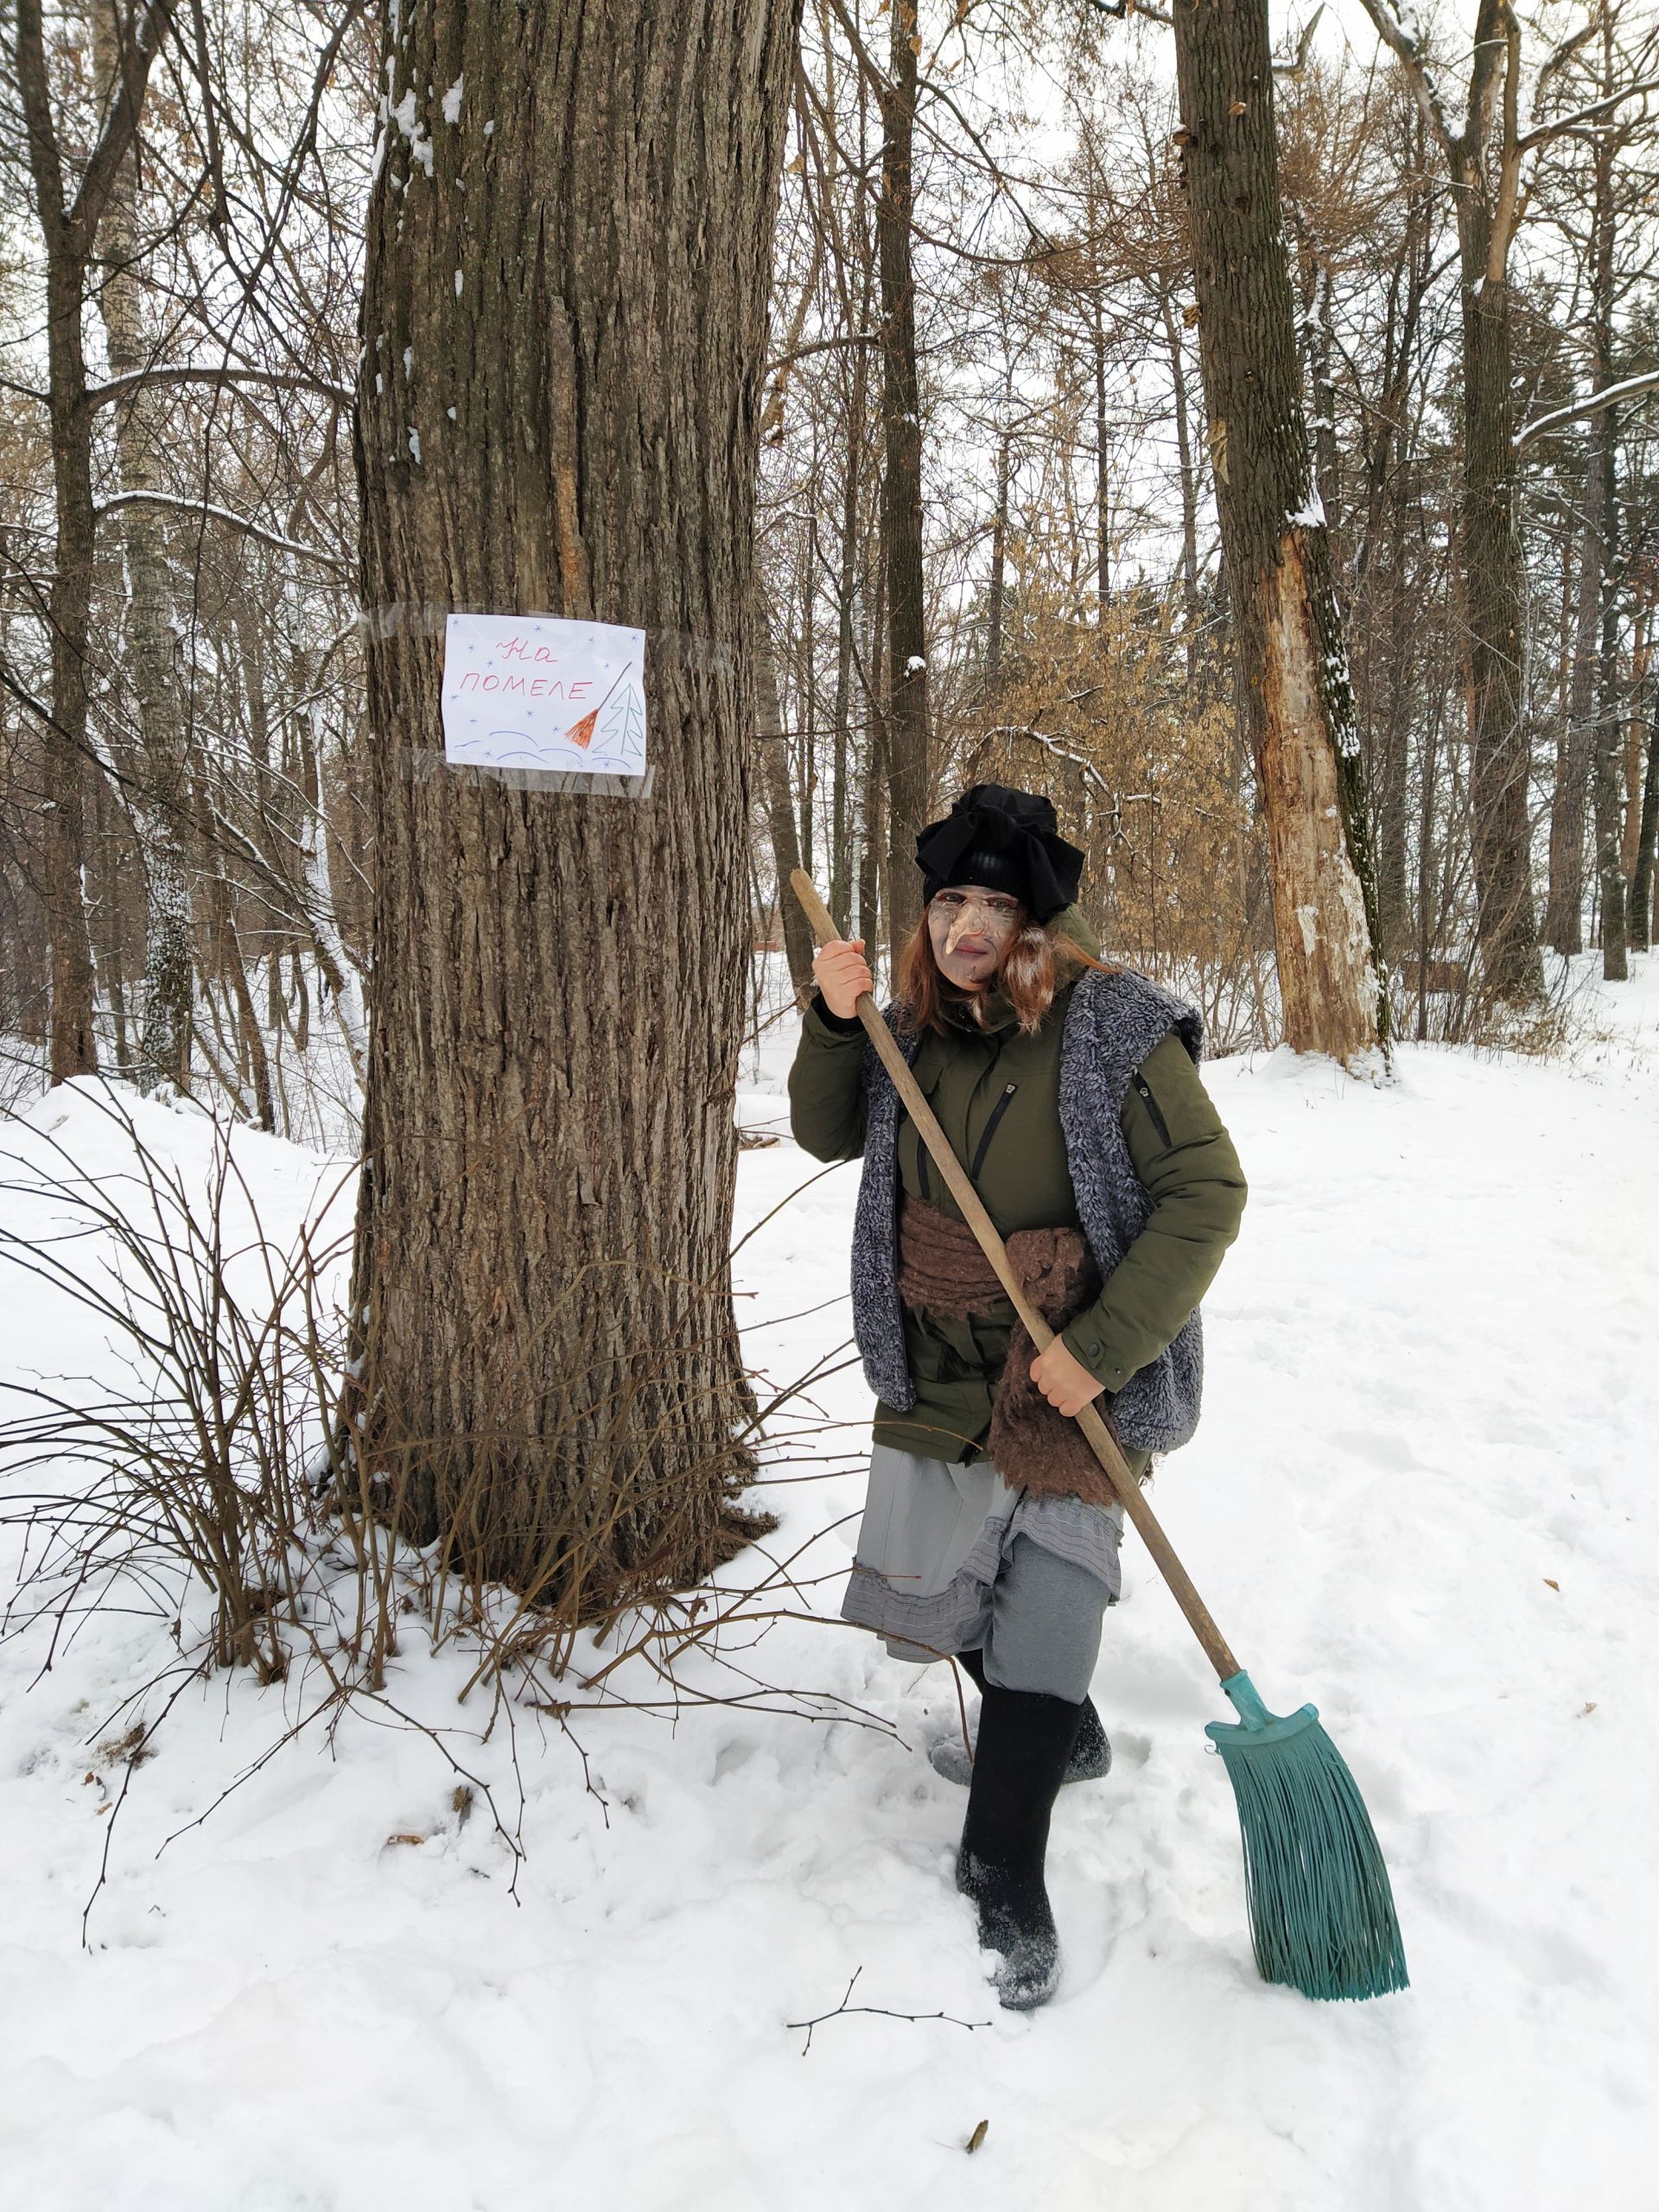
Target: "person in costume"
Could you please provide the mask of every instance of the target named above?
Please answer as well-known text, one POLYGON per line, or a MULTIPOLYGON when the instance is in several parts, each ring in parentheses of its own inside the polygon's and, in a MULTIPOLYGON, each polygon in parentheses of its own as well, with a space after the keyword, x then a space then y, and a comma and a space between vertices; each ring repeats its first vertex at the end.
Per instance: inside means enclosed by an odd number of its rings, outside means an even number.
POLYGON ((804 1150, 824 1162, 863 1157, 851 1253, 854 1333, 875 1405, 867 1500, 842 1616, 879 1634, 893 1657, 924 1664, 953 1655, 981 1691, 976 1747, 935 1745, 937 1770, 969 1786, 957 1886, 973 1900, 1003 2005, 1028 2010, 1053 1994, 1061 1959, 1044 1872, 1052 1808, 1061 1785, 1105 1775, 1110 1746, 1090 1694, 1105 1609, 1119 1593, 1122 1508, 1073 1415, 1095 1402, 1137 1477, 1194 1433, 1203 1383, 1199 1301, 1238 1229, 1247 1191, 1235 1150, 1198 1073, 1204 1030, 1197 1012, 1143 976, 1107 962, 1076 903, 1085 856, 1059 836, 1052 804, 1040 795, 982 783, 916 840, 926 904, 882 1013, 1035 1307, 1058 1335, 1041 1358, 921 1141, 853 1010, 874 982, 860 938, 823 944, 789 1082, 791 1132, 804 1150))

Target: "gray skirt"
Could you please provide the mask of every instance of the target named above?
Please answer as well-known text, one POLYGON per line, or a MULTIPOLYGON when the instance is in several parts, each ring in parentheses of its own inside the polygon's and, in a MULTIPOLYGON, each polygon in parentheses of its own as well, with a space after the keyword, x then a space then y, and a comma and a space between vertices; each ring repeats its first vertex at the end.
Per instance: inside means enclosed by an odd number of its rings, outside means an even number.
POLYGON ((1076 1498, 1038 1498, 1010 1488, 988 1458, 967 1465, 916 1455, 880 1443, 872 1449, 867 1499, 841 1618, 880 1634, 891 1656, 920 1662, 983 1644, 999 1579, 1006 1577, 1020 1537, 1099 1586, 1099 1604, 1115 1603, 1121 1591, 1122 1507, 1103 1507, 1076 1498))

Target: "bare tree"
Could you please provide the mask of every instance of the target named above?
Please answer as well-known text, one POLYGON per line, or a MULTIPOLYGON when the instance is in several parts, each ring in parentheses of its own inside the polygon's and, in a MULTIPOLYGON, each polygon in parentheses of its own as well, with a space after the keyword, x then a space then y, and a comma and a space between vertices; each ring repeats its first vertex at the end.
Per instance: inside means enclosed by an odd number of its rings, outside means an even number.
POLYGON ((1202 8, 1177 0, 1175 24, 1192 247, 1211 447, 1240 669, 1243 709, 1252 740, 1270 842, 1276 944, 1286 1039, 1296 1050, 1323 1052, 1345 1065, 1389 1040, 1386 978, 1376 947, 1376 895, 1353 707, 1324 515, 1317 502, 1299 378, 1294 317, 1281 216, 1271 58, 1264 0, 1220 0, 1202 8))
POLYGON ((365 1364, 364 1462, 405 1466, 410 1523, 429 1538, 467 1507, 467 1546, 480 1571, 541 1580, 577 1609, 630 1585, 695 1573, 733 1542, 726 1502, 753 1466, 740 1430, 752 1412, 729 1300, 728 1241, 738 1140, 733 1114, 747 952, 753 497, 772 226, 796 29, 789 0, 666 10, 628 0, 526 15, 452 0, 388 22, 383 159, 371 202, 357 428, 377 844, 371 1043, 354 1300, 365 1364), (626 622, 645 628, 653 789, 642 799, 523 791, 441 767, 442 610, 461 606, 626 622))
POLYGON ((888 70, 878 86, 883 136, 877 220, 880 280, 885 461, 881 511, 887 619, 885 743, 889 791, 889 897, 885 929, 893 965, 919 918, 919 884, 913 864, 915 839, 925 823, 929 798, 929 692, 923 569, 922 448, 912 238, 913 218, 912 159, 921 36, 916 0, 892 0, 888 70))
POLYGON ((49 1071, 54 1083, 95 1069, 93 969, 84 902, 84 796, 88 756, 87 664, 95 529, 92 452, 93 410, 89 398, 83 327, 88 281, 100 220, 137 128, 153 63, 170 22, 173 0, 137 0, 118 13, 110 35, 114 50, 94 140, 76 181, 69 175, 69 149, 55 110, 40 0, 16 0, 13 64, 25 122, 35 208, 46 264, 48 389, 55 503, 55 560, 46 613, 51 639, 52 704, 43 731, 47 783, 44 898, 51 944, 49 1071))
MULTIPOLYGON (((1511 251, 1526 204, 1529 164, 1539 149, 1649 86, 1630 83, 1573 111, 1522 124, 1522 23, 1510 0, 1478 0, 1461 124, 1454 128, 1423 37, 1384 0, 1363 0, 1368 16, 1403 69, 1445 166, 1458 227, 1462 289, 1463 505, 1459 551, 1470 641, 1470 721, 1473 850, 1480 938, 1490 988, 1500 997, 1525 1001, 1542 988, 1531 881, 1528 741, 1525 718, 1524 559, 1516 508, 1513 389, 1514 313, 1511 251)), ((1593 22, 1579 27, 1544 60, 1535 88, 1535 103, 1595 29, 1593 22)))

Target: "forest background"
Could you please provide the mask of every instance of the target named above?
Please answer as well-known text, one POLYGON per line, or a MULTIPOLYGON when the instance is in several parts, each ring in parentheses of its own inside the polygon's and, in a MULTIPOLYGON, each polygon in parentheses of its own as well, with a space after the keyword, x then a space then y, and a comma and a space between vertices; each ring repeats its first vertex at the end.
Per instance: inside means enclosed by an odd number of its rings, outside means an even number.
MULTIPOLYGON (((1255 766, 1241 727, 1211 490, 1227 449, 1202 400, 1169 31, 1154 14, 961 3, 893 16, 864 0, 806 0, 778 217, 763 421, 749 874, 753 944, 785 949, 799 982, 810 951, 782 882, 797 860, 817 876, 842 927, 886 948, 908 924, 905 832, 982 777, 1046 789, 1087 855, 1090 910, 1109 949, 1194 996, 1220 1052, 1279 1036, 1271 908, 1255 766), (882 167, 899 88, 909 104, 912 194, 899 239, 882 167), (901 249, 913 270, 913 352, 896 361, 882 288, 901 249), (896 624, 895 576, 921 586, 896 624)), ((348 1140, 359 1114, 372 850, 350 429, 366 195, 387 149, 431 171, 426 123, 376 94, 377 27, 353 6, 174 10, 120 149, 108 143, 139 21, 115 0, 41 14, 22 0, 7 54, 0 232, 0 1018, 9 1099, 90 1067, 196 1091, 283 1135, 348 1140), (48 342, 79 287, 80 346, 48 342)), ((1551 1039, 1560 1022, 1559 963, 1520 991, 1480 956, 1470 560, 1461 496, 1471 440, 1491 429, 1471 404, 1455 168, 1436 123, 1480 111, 1507 255, 1510 472, 1519 555, 1528 929, 1560 955, 1608 938, 1607 971, 1651 938, 1656 817, 1656 144, 1659 22, 1630 0, 1410 21, 1354 0, 1276 25, 1281 177, 1317 485, 1348 631, 1383 950, 1401 1035, 1551 1039)), ((433 94, 445 128, 461 119, 461 81, 433 94)), ((752 1027, 777 1019, 756 962, 752 1027)))

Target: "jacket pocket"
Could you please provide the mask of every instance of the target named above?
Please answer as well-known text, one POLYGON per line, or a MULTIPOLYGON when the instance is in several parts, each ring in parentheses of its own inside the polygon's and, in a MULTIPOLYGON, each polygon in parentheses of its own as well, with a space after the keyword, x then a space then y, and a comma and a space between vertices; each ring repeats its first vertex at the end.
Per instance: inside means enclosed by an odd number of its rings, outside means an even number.
POLYGON ((1173 1147, 1173 1141, 1167 1124, 1149 1086, 1138 1071, 1131 1077, 1132 1085, 1146 1107, 1161 1141, 1167 1149, 1173 1147))
POLYGON ((1010 1081, 1005 1086, 1002 1093, 993 1109, 974 1154, 969 1171, 971 1179, 977 1178, 989 1144, 1000 1121, 1008 1107, 1018 1087, 1017 1082, 1010 1081))

